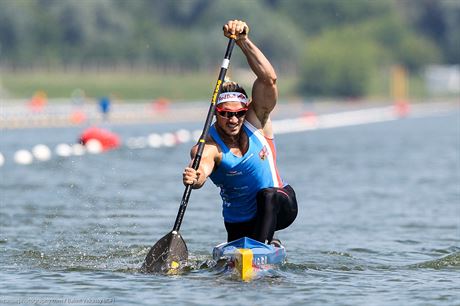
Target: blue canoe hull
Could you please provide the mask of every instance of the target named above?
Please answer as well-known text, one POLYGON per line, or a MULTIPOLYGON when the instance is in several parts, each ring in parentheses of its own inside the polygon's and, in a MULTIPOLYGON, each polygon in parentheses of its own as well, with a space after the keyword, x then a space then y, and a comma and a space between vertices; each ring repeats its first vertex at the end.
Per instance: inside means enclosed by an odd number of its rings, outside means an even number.
POLYGON ((227 260, 230 268, 236 268, 243 280, 248 280, 256 277, 261 272, 269 269, 273 269, 273 267, 284 263, 286 259, 286 251, 284 247, 276 247, 262 243, 247 237, 245 237, 234 241, 217 245, 213 250, 213 259, 217 261, 223 259, 227 260))

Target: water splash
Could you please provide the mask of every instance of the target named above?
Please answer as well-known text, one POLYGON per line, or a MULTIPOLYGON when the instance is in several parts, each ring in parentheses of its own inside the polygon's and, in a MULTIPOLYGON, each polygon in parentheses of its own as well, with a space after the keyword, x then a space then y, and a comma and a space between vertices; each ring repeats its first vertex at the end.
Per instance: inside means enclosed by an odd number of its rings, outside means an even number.
POLYGON ((442 269, 460 269, 460 250, 459 252, 455 252, 446 256, 442 257, 438 259, 427 261, 420 263, 409 266, 412 268, 431 269, 441 270, 442 269))

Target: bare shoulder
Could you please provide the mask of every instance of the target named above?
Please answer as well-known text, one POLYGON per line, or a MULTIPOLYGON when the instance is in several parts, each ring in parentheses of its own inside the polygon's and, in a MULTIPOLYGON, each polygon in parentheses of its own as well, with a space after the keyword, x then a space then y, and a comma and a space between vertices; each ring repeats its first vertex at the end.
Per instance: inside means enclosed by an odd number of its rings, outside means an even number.
POLYGON ((246 121, 248 122, 258 130, 262 133, 262 135, 269 138, 273 138, 273 133, 272 124, 269 111, 263 118, 262 121, 256 113, 255 110, 250 107, 246 115, 246 121))
POLYGON ((218 145, 210 135, 209 134, 206 140, 205 150, 208 157, 213 159, 215 164, 220 164, 220 163, 222 159, 222 153, 221 149, 218 145))
MULTIPOLYGON (((217 156, 221 154, 221 152, 220 148, 211 136, 208 135, 206 139, 205 145, 202 158, 210 158, 215 159, 216 157, 217 156)), ((191 157, 194 158, 198 150, 198 144, 197 144, 192 147, 191 152, 191 157)))

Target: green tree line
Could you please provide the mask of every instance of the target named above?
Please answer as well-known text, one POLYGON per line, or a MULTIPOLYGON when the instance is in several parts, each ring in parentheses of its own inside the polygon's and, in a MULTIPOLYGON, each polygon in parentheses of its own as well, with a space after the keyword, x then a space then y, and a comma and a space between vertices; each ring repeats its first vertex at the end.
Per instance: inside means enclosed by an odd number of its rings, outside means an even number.
MULTIPOLYGON (((368 93, 372 80, 392 65, 402 65, 415 75, 428 64, 437 63, 455 64, 460 62, 460 37, 457 32, 460 27, 460 2, 452 0, 231 0, 32 0, 0 0, 0 66, 10 70, 34 67, 57 69, 65 67, 110 67, 119 65, 133 70, 148 67, 182 72, 215 68, 216 58, 220 58, 225 39, 222 35, 221 25, 229 19, 243 19, 251 26, 250 35, 282 73, 298 74, 301 81, 298 88, 300 93, 308 95, 362 96, 368 93)), ((243 61, 240 56, 236 61, 243 61)))

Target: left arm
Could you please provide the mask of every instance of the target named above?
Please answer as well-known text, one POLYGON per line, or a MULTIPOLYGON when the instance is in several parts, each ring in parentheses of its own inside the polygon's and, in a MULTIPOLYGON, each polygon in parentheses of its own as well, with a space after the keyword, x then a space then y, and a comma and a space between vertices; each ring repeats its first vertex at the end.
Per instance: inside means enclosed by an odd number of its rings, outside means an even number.
POLYGON ((248 37, 249 29, 245 22, 237 20, 233 20, 224 25, 224 35, 228 37, 233 34, 237 36, 236 44, 240 47, 246 58, 251 69, 257 77, 253 85, 252 92, 252 101, 247 116, 247 120, 263 131, 264 135, 271 138, 273 135, 270 118, 270 114, 276 105, 278 93, 276 82, 277 80, 277 75, 272 65, 262 52, 248 37))
POLYGON ((254 111, 263 128, 269 120, 269 116, 276 104, 278 93, 276 82, 277 78, 274 68, 265 56, 255 44, 247 38, 236 41, 238 45, 246 56, 249 65, 257 77, 253 85, 252 92, 252 100, 251 104, 254 111))

